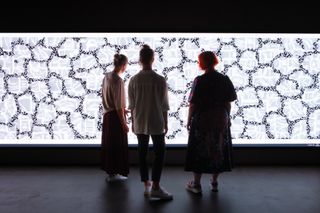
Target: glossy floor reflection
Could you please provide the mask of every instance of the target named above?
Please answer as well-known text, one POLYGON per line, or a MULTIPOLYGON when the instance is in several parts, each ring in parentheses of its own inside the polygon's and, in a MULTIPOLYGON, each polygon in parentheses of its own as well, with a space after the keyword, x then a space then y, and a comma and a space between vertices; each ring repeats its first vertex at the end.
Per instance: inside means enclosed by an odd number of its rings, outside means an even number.
POLYGON ((220 179, 220 192, 212 193, 209 188, 209 175, 204 176, 202 182, 203 192, 202 196, 191 194, 185 190, 185 185, 192 174, 184 172, 182 167, 165 167, 163 174, 162 183, 165 188, 174 195, 174 199, 170 201, 150 201, 143 196, 143 189, 136 166, 131 168, 130 175, 127 181, 110 183, 105 182, 105 174, 96 167, 0 167, 0 213, 7 213, 52 213, 76 213, 100 213, 126 212, 141 213, 154 212, 158 213, 165 212, 181 212, 185 213, 198 212, 233 212, 240 213, 245 212, 274 213, 283 212, 320 213, 320 167, 239 167, 228 173, 224 173, 220 179))

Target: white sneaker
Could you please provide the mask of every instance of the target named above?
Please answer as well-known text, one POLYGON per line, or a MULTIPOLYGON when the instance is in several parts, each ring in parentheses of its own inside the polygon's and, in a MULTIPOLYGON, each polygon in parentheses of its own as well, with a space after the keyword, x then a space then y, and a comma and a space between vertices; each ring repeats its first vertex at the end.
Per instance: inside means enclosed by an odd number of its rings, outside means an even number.
POLYGON ((110 182, 123 181, 127 180, 127 177, 117 174, 115 175, 110 175, 107 177, 107 181, 110 182))
POLYGON ((160 199, 169 200, 173 199, 173 198, 172 194, 168 192, 164 189, 160 187, 158 190, 156 190, 152 188, 151 190, 150 197, 152 198, 156 198, 160 199))
POLYGON ((152 184, 148 184, 150 185, 145 186, 144 195, 145 197, 149 197, 151 193, 152 184))

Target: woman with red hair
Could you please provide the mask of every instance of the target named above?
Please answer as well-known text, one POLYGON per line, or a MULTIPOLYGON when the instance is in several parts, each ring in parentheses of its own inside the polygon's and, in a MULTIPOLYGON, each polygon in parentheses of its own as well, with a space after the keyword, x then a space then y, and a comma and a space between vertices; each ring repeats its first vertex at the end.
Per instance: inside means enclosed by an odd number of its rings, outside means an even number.
POLYGON ((201 193, 201 179, 202 173, 207 173, 212 174, 211 187, 211 191, 218 191, 218 175, 222 172, 227 171, 231 171, 232 167, 232 154, 231 152, 232 146, 230 130, 230 118, 231 102, 238 99, 232 81, 226 76, 216 71, 215 67, 218 63, 217 55, 210 51, 205 51, 198 56, 200 69, 204 71, 204 74, 195 78, 189 98, 189 111, 187 127, 189 131, 189 135, 187 152, 185 170, 193 172, 193 180, 187 184, 186 189, 194 193, 201 193))

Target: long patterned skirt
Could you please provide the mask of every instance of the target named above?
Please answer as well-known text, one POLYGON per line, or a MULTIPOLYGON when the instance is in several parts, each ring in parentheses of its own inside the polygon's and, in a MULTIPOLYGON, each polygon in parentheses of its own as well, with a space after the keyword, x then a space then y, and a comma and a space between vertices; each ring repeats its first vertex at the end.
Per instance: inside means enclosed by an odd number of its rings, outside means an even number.
POLYGON ((128 144, 127 133, 124 132, 121 126, 120 120, 118 116, 116 111, 110 111, 112 112, 105 113, 103 117, 102 141, 101 152, 101 169, 105 171, 108 174, 119 174, 125 176, 129 175, 128 149, 128 144))
POLYGON ((208 111, 199 113, 195 113, 192 119, 189 135, 187 152, 185 168, 185 171, 191 171, 197 173, 220 173, 226 171, 231 171, 233 166, 232 151, 232 144, 230 131, 229 118, 228 114, 225 109, 216 109, 208 111))

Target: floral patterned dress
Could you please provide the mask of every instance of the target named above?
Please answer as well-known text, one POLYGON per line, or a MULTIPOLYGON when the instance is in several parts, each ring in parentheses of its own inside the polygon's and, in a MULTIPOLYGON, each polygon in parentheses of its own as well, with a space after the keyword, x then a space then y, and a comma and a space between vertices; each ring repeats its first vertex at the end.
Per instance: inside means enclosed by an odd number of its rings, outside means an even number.
POLYGON ((230 120, 228 111, 226 107, 226 103, 236 100, 237 96, 233 85, 230 79, 226 76, 213 70, 197 77, 194 81, 191 93, 190 92, 189 102, 194 104, 194 112, 192 116, 188 142, 185 170, 197 173, 218 173, 231 170, 233 166, 232 155, 232 145, 230 129, 230 120))

